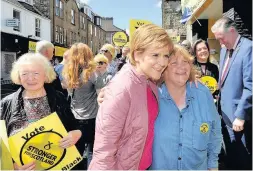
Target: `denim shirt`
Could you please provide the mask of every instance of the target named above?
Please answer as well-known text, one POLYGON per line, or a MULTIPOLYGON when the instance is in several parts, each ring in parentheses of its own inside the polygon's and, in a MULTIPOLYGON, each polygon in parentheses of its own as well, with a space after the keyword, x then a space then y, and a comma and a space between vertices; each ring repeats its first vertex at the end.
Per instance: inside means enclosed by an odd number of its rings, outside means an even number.
POLYGON ((206 170, 212 168, 218 168, 218 155, 221 149, 222 136, 221 131, 221 119, 214 104, 212 96, 208 88, 201 84, 199 84, 197 89, 194 85, 190 86, 187 82, 186 95, 186 107, 180 111, 170 95, 165 84, 163 84, 159 90, 159 107, 160 109, 158 117, 155 124, 155 132, 153 148, 153 160, 151 169, 176 170, 206 170))

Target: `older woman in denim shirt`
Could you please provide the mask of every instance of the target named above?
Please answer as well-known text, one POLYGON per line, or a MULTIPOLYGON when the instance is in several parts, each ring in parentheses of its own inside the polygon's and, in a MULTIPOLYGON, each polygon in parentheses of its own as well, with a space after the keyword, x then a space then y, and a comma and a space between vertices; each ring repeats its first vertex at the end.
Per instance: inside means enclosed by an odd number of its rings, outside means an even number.
POLYGON ((218 155, 220 152, 222 139, 221 128, 221 120, 215 107, 212 96, 207 87, 199 84, 197 89, 193 84, 190 88, 189 81, 194 74, 192 64, 193 59, 186 50, 176 44, 174 54, 170 59, 168 67, 164 73, 164 77, 165 83, 159 88, 159 114, 155 124, 155 134, 153 148, 153 160, 151 168, 155 170, 159 169, 168 170, 207 170, 218 169, 218 155))

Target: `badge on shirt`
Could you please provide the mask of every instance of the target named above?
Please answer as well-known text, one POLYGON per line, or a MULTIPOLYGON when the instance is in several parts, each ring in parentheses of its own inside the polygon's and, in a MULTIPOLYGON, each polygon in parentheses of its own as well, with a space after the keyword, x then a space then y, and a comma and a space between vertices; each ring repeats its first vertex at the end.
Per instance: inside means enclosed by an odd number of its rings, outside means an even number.
POLYGON ((203 134, 207 133, 209 129, 209 125, 206 123, 202 123, 200 127, 200 132, 204 133, 203 134))

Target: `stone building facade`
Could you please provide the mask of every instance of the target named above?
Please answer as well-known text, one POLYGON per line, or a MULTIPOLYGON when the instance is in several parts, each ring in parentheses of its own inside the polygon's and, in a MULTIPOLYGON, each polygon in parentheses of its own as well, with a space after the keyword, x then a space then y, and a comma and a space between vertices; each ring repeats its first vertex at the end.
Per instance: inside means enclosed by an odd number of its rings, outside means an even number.
POLYGON ((102 19, 102 24, 101 22, 102 26, 101 24, 102 28, 106 31, 106 43, 108 43, 113 44, 112 39, 112 38, 114 34, 114 33, 122 31, 122 32, 126 32, 125 31, 117 27, 113 24, 113 17, 104 17, 100 18, 102 19))
MULTIPOLYGON (((96 16, 89 14, 93 11, 88 10, 86 4, 82 4, 76 0, 42 0, 44 1, 38 0, 34 0, 36 9, 38 9, 51 19, 51 28, 52 42, 56 46, 60 48, 66 48, 70 47, 73 43, 80 42, 85 43, 91 47, 95 54, 101 47, 105 42, 105 32, 100 25, 96 23, 96 16), (100 37, 101 38, 97 38, 95 31, 99 33, 100 37)), ((55 56, 59 56, 56 53, 55 56)))
POLYGON ((181 18, 182 16, 181 5, 181 1, 179 0, 162 0, 162 27, 167 30, 171 37, 172 36, 180 36, 180 39, 181 41, 186 39, 186 25, 180 23, 181 18))

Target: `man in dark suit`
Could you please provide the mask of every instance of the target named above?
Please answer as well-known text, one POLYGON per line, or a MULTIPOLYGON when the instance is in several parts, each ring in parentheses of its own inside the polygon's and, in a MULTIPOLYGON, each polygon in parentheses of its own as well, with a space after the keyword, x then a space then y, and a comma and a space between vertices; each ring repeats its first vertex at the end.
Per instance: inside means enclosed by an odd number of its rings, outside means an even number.
POLYGON ((221 48, 220 57, 220 72, 219 77, 220 99, 219 98, 222 117, 225 124, 223 131, 224 139, 226 147, 227 155, 226 167, 230 170, 241 170, 252 169, 252 41, 240 35, 237 30, 234 21, 226 17, 223 17, 216 22, 211 29, 218 41, 226 47, 221 48))

